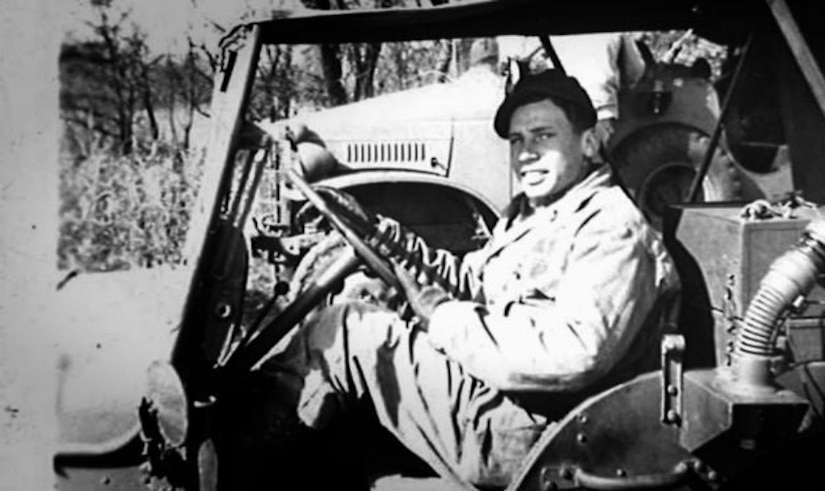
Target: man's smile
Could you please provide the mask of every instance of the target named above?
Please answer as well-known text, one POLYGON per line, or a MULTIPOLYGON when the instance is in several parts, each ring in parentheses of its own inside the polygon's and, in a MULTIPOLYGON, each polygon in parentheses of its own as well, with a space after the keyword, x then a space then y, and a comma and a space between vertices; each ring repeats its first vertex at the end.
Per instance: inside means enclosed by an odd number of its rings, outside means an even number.
POLYGON ((543 182, 550 172, 549 170, 545 169, 520 169, 519 175, 521 182, 525 185, 535 185, 543 182))

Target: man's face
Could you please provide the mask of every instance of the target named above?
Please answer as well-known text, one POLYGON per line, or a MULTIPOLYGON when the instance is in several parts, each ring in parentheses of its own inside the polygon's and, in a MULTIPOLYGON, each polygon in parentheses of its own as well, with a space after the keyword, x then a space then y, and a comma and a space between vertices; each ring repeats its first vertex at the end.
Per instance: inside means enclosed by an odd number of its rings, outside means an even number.
POLYGON ((594 149, 590 130, 577 134, 561 108, 549 99, 526 104, 517 108, 511 118, 509 132, 511 163, 514 172, 526 196, 534 206, 542 206, 548 204, 553 196, 565 191, 583 179, 587 175, 588 167, 585 157, 593 157, 594 149))

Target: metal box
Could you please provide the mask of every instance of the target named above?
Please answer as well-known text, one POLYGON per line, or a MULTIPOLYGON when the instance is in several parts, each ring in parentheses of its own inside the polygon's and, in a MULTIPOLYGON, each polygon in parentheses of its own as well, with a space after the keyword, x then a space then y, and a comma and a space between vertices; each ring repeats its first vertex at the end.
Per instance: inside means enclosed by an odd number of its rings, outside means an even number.
MULTIPOLYGON (((735 333, 751 299, 758 290, 760 282, 773 261, 796 243, 809 222, 821 216, 825 208, 798 208, 794 213, 794 218, 774 218, 762 220, 745 220, 740 215, 742 204, 712 204, 673 205, 667 212, 664 232, 667 245, 676 262, 683 284, 683 304, 680 325, 687 330, 688 352, 694 351, 694 355, 688 361, 698 366, 727 364, 735 333)), ((825 289, 821 280, 807 296, 807 303, 789 320, 787 340, 796 361, 823 360, 823 305, 825 301, 825 289)))

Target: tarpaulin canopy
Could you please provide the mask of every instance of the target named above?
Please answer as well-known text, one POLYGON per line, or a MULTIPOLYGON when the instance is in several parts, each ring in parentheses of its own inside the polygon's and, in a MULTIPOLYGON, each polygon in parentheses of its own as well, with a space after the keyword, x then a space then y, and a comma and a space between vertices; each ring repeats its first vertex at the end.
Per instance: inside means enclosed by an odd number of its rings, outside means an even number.
POLYGON ((608 2, 604 0, 482 0, 422 8, 401 8, 374 10, 342 10, 330 11, 306 9, 293 12, 277 12, 276 18, 254 22, 262 27, 263 43, 355 42, 386 41, 490 36, 508 34, 538 35, 543 34, 558 35, 576 33, 691 29, 717 42, 735 42, 744 38, 753 20, 769 13, 764 2, 724 2, 705 0, 632 0, 608 2))

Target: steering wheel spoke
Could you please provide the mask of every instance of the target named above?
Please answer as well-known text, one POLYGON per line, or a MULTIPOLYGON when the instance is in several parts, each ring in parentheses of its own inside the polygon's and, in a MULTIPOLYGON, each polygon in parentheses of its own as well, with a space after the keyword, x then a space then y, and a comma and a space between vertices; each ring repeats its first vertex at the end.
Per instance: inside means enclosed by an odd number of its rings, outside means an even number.
POLYGON ((353 228, 349 223, 333 210, 319 194, 294 170, 290 170, 287 175, 294 186, 301 191, 316 208, 350 244, 358 255, 373 272, 390 286, 400 290, 400 286, 391 266, 386 259, 372 248, 353 228))

